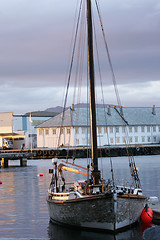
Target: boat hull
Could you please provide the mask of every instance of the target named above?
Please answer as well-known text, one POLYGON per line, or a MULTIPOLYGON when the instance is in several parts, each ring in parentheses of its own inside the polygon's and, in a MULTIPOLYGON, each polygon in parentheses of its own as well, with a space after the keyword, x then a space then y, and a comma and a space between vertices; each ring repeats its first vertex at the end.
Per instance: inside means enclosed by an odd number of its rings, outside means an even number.
POLYGON ((144 206, 146 197, 142 196, 128 195, 129 194, 123 195, 111 194, 109 195, 102 195, 92 196, 64 201, 56 201, 49 199, 47 199, 48 206, 50 218, 53 221, 63 224, 77 227, 94 229, 95 230, 118 231, 131 225, 136 222, 139 218, 142 210, 144 206))

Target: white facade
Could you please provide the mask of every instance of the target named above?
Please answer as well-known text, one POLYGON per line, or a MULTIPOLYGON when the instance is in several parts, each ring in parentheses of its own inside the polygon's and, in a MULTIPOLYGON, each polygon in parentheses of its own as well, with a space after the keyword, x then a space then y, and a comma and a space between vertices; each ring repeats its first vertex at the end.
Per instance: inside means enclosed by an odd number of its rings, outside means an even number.
MULTIPOLYGON (((112 126, 108 127, 100 126, 97 129, 97 142, 98 146, 117 145, 124 145, 126 141, 126 143, 135 144, 133 145, 140 144, 147 144, 160 143, 160 126, 126 126, 128 127, 120 126, 112 126), (128 138, 126 135, 126 130, 128 133, 128 138), (107 133, 108 130, 108 135, 107 133)), ((40 147, 54 148, 58 147, 58 140, 60 145, 68 146, 85 146, 90 145, 90 141, 89 134, 87 134, 87 127, 63 127, 63 132, 61 135, 59 141, 59 136, 60 128, 37 128, 37 147, 42 148, 40 147), (66 133, 70 130, 70 134, 66 133)))
MULTIPOLYGON (((141 144, 151 144, 160 143, 160 108, 154 108, 154 113, 152 108, 124 108, 124 117, 127 124, 121 119, 120 115, 116 112, 113 106, 110 110, 108 115, 108 108, 105 113, 106 114, 105 118, 102 110, 98 110, 99 114, 100 123, 97 128, 97 142, 98 146, 117 145, 132 144, 136 145, 141 144), (108 123, 108 127, 105 123, 106 120, 108 123)), ((50 120, 43 123, 37 127, 37 147, 41 148, 42 147, 55 148, 61 145, 68 146, 85 146, 90 145, 89 130, 85 124, 87 122, 86 118, 87 114, 85 109, 74 110, 70 110, 66 110, 66 126, 62 127, 62 133, 59 142, 58 142, 60 130, 60 120, 62 116, 58 115, 50 120), (76 123, 76 111, 79 111, 80 121, 76 123)))
POLYGON ((61 131, 61 136, 60 133, 60 128, 37 128, 37 147, 41 148, 45 147, 50 148, 54 148, 61 145, 72 146, 74 145, 73 140, 73 128, 71 127, 63 127, 61 131))

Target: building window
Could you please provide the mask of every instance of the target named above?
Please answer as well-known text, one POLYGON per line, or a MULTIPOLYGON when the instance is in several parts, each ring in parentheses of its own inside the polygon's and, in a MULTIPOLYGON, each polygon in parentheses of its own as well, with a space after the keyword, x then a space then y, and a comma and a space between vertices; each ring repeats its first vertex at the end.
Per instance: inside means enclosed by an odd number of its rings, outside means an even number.
POLYGON ((98 127, 98 133, 100 134, 102 129, 100 128, 102 127, 98 127))
POLYGON ((79 134, 79 128, 75 128, 75 133, 78 134, 79 134))
POLYGON ((125 133, 125 127, 123 125, 122 129, 122 133, 125 133))
POLYGON ((113 133, 113 127, 110 127, 110 133, 113 133))
POLYGON ((146 137, 142 136, 142 142, 145 142, 145 138, 146 137))
POLYGON ((49 129, 45 129, 45 135, 49 135, 49 129))
POLYGON ((159 127, 159 133, 160 131, 160 125, 159 127))
POLYGON ((144 126, 141 127, 141 132, 144 132, 145 130, 144 126))
POLYGON ((70 128, 67 128, 67 134, 70 134, 70 128))
POLYGON ((120 143, 120 138, 118 138, 120 137, 116 138, 116 143, 120 143))
POLYGON ((130 137, 130 143, 132 143, 132 137, 130 137))
POLYGON ((113 138, 110 138, 110 143, 113 143, 113 138))
POLYGON ((82 134, 85 134, 85 128, 82 128, 82 134))
POLYGON ((135 143, 139 142, 138 141, 138 137, 136 135, 135 139, 135 143))
POLYGON ((76 145, 80 144, 79 143, 79 139, 76 139, 76 145))
POLYGON ((147 138, 149 143, 150 141, 151 143, 151 137, 149 136, 147 138))
POLYGON ((104 133, 107 133, 107 127, 104 127, 104 133))
POLYGON ((147 132, 150 132, 150 126, 147 126, 147 132))
POLYGON ((156 126, 153 126, 153 132, 156 132, 156 126))
POLYGON ((53 135, 57 134, 56 133, 56 129, 53 129, 52 132, 53 135))
POLYGON ((42 135, 42 131, 43 133, 42 129, 39 129, 39 135, 42 135))
POLYGON ((132 133, 132 127, 129 127, 129 132, 132 133))
POLYGON ((116 133, 119 133, 119 127, 116 127, 116 133))
POLYGON ((154 142, 158 141, 157 140, 156 136, 154 136, 153 139, 154 142))
POLYGON ((60 134, 64 134, 64 129, 62 127, 60 130, 60 134))
POLYGON ((124 136, 123 139, 123 143, 126 143, 126 140, 124 136))
POLYGON ((83 137, 82 140, 83 145, 85 145, 86 141, 85 137, 84 139, 83 137))
POLYGON ((138 127, 134 127, 134 131, 135 133, 138 132, 138 127))

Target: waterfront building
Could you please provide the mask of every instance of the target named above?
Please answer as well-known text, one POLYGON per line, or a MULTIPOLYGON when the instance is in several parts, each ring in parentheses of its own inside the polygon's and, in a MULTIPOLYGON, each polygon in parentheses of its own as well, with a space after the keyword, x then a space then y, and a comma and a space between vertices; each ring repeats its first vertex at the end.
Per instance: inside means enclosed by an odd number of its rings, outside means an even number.
MULTIPOLYGON (((152 107, 114 107, 106 106, 106 108, 97 108, 97 121, 98 125, 97 129, 98 141, 98 146, 119 145, 124 145, 125 142, 136 145, 143 144, 155 144, 160 143, 160 108, 158 108, 153 105, 152 107)), ((67 146, 86 146, 90 141, 88 132, 91 130, 87 126, 89 122, 89 110, 85 107, 77 107, 77 108, 73 106, 64 112, 63 124, 62 121, 62 113, 48 120, 41 124, 36 127, 37 131, 37 147, 42 148, 40 147, 55 148, 60 145, 67 146)))
POLYGON ((13 148, 18 148, 20 147, 23 142, 24 144, 25 138, 24 134, 19 132, 20 133, 15 132, 13 126, 13 113, 11 112, 2 112, 4 113, 0 113, 0 148, 3 148, 4 146, 4 141, 5 139, 12 140, 13 146, 13 148))
POLYGON ((42 111, 39 111, 35 112, 27 113, 23 115, 13 115, 13 131, 20 134, 23 134, 25 139, 24 139, 23 143, 25 144, 25 148, 28 149, 36 148, 37 146, 37 137, 36 126, 45 121, 56 115, 56 114, 52 112, 42 111))
POLYGON ((6 112, 0 113, 0 148, 3 148, 3 144, 5 139, 10 140, 12 140, 13 145, 13 149, 20 149, 23 143, 25 146, 25 148, 30 149, 37 147, 37 133, 35 127, 39 124, 47 120, 56 115, 56 113, 44 111, 39 111, 37 112, 27 113, 23 115, 16 115, 12 113, 14 112, 6 112))

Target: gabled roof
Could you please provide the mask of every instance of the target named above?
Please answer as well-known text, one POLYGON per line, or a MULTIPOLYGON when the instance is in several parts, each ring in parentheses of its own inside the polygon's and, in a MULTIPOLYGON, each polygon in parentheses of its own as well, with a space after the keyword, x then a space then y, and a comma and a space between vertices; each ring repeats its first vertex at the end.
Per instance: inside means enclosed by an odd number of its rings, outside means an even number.
MULTIPOLYGON (((155 108, 155 114, 152 113, 152 107, 123 107, 122 110, 123 112, 123 116, 126 122, 128 122, 128 125, 160 125, 160 108, 155 108)), ((101 107, 102 108, 97 108, 97 125, 102 126, 119 126, 124 125, 124 122, 118 113, 121 110, 118 108, 110 107, 109 112, 110 110, 110 114, 108 114, 108 110, 101 107), (118 112, 116 110, 117 108, 118 112)), ((63 126, 87 126, 87 122, 89 122, 89 117, 88 117, 88 121, 87 120, 87 116, 90 116, 89 115, 89 110, 86 109, 88 108, 74 108, 74 110, 68 109, 65 111, 64 118, 63 126)), ((39 128, 41 128, 60 127, 62 122, 62 113, 61 113, 37 126, 39 128)))
MULTIPOLYGON (((62 113, 59 114, 55 116, 56 117, 50 118, 50 119, 43 122, 43 123, 36 126, 38 128, 43 128, 56 127, 60 127, 62 124, 62 113)), ((71 109, 67 109, 64 113, 64 117, 63 126, 71 126, 72 119, 71 115, 72 117, 72 111, 71 109)))

